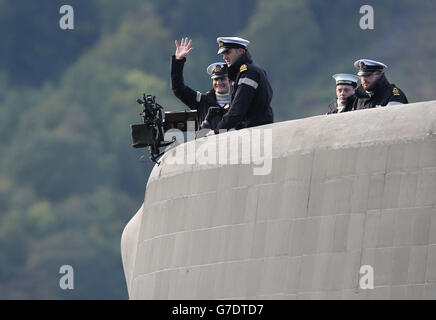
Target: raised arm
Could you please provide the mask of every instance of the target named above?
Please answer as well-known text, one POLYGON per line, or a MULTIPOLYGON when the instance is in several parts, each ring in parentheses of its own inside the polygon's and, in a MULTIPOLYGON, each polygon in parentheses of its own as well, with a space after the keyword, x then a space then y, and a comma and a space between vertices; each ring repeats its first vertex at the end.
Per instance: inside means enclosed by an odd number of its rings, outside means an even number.
POLYGON ((184 64, 186 61, 186 57, 193 49, 191 46, 192 41, 187 38, 181 38, 180 45, 176 39, 175 41, 176 49, 175 53, 172 58, 171 65, 171 88, 175 96, 191 109, 198 109, 199 103, 201 99, 201 93, 192 89, 184 84, 183 72, 184 64))

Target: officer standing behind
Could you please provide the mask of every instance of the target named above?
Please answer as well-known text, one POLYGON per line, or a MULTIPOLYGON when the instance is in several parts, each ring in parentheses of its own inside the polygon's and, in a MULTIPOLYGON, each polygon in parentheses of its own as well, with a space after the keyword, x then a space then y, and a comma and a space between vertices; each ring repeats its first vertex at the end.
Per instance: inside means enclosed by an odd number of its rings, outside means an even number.
POLYGON ((215 129, 216 123, 203 123, 207 117, 211 118, 212 114, 208 114, 210 107, 222 108, 230 103, 230 83, 228 77, 226 64, 221 62, 214 63, 208 66, 207 71, 212 80, 213 89, 203 94, 190 88, 184 84, 183 73, 183 68, 186 61, 186 57, 193 49, 191 46, 192 40, 185 38, 180 41, 180 46, 175 39, 176 51, 172 57, 171 68, 171 87, 176 97, 178 98, 191 109, 197 110, 197 120, 198 126, 215 129))
POLYGON ((385 75, 385 71, 388 67, 384 64, 373 60, 365 59, 360 59, 355 62, 354 65, 358 70, 358 75, 361 80, 361 85, 356 90, 356 95, 357 99, 355 105, 355 110, 385 106, 389 106, 403 104, 407 104, 408 101, 404 93, 397 87, 393 84, 389 83, 385 75))
POLYGON ((256 64, 253 61, 247 49, 249 41, 238 37, 219 37, 217 40, 219 47, 218 54, 223 54, 223 58, 228 67, 228 74, 229 78, 233 83, 231 94, 231 102, 229 110, 218 124, 215 133, 220 129, 243 128, 257 126, 273 122, 273 112, 270 104, 271 102, 273 91, 267 78, 266 72, 256 64))
POLYGON ((338 113, 352 111, 356 99, 355 92, 359 79, 356 75, 348 74, 336 74, 331 77, 335 79, 336 85, 336 93, 337 99, 328 106, 329 108, 328 114, 338 113))

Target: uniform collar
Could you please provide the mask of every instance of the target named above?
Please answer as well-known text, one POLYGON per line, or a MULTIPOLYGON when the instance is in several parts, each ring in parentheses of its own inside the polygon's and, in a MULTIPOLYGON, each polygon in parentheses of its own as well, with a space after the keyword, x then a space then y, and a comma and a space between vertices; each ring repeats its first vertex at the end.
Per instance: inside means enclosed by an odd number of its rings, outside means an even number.
POLYGON ((351 111, 353 107, 356 97, 355 95, 352 95, 348 97, 345 104, 343 105, 339 103, 339 99, 336 99, 331 105, 332 112, 333 111, 339 112, 344 111, 351 111))
POLYGON ((228 70, 228 75, 230 80, 235 81, 238 73, 239 73, 240 69, 240 67, 244 64, 249 64, 253 63, 253 61, 249 52, 246 50, 235 62, 235 63, 230 66, 228 70))
POLYGON ((339 109, 339 107, 345 107, 346 105, 346 103, 344 104, 341 103, 339 99, 338 100, 337 98, 336 103, 339 109))
POLYGON ((361 85, 356 89, 356 93, 359 97, 363 98, 361 97, 371 98, 384 92, 384 90, 390 86, 390 84, 387 79, 385 75, 383 74, 375 83, 373 88, 372 89, 368 91, 364 90, 362 86, 361 85))
POLYGON ((376 93, 388 87, 389 85, 389 83, 385 75, 383 74, 375 83, 373 90, 370 90, 376 93))

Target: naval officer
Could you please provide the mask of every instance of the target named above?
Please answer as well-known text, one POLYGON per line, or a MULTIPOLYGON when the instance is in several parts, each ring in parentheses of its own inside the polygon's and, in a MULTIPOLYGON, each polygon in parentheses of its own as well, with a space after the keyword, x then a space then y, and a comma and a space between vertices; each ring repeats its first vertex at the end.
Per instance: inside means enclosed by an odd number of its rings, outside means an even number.
POLYGON ((223 59, 226 63, 228 68, 228 77, 233 83, 231 91, 231 102, 228 112, 224 115, 214 131, 218 134, 218 130, 235 128, 237 129, 257 126, 267 124, 273 122, 273 112, 271 106, 271 102, 273 91, 269 82, 265 71, 258 65, 253 60, 247 48, 249 41, 238 37, 218 37, 217 42, 219 46, 218 53, 223 55, 223 59))
POLYGON ((360 59, 355 61, 354 65, 358 70, 358 75, 361 81, 361 85, 356 90, 356 98, 355 108, 356 110, 384 106, 390 106, 403 104, 407 104, 408 102, 407 98, 401 89, 399 89, 396 85, 389 83, 385 75, 385 71, 387 70, 387 65, 377 61, 366 59, 360 59))

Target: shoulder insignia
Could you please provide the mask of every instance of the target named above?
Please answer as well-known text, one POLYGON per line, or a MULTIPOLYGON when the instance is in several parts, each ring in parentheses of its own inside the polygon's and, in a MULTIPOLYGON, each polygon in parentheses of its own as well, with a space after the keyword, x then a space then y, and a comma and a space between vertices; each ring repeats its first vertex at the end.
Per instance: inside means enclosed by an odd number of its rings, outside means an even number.
POLYGON ((247 70, 247 66, 248 65, 245 64, 241 65, 240 70, 240 72, 246 71, 247 70))
POLYGON ((400 94, 397 88, 395 86, 393 89, 393 95, 395 96, 399 96, 400 94))

